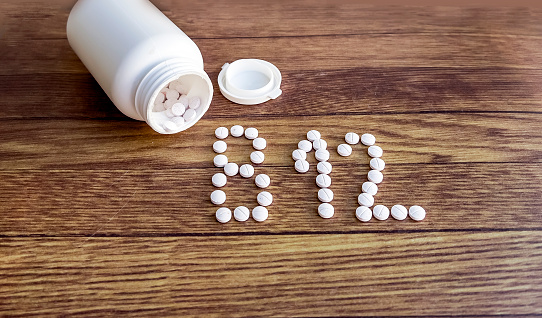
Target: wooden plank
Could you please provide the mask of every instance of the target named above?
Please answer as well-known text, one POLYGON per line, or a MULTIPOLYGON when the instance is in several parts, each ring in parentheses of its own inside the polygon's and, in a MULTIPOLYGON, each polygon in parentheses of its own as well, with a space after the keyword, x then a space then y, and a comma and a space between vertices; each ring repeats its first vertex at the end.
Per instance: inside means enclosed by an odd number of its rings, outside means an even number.
MULTIPOLYGON (((542 28, 538 23, 542 17, 542 10, 533 6, 521 8, 515 1, 515 7, 487 7, 419 6, 417 1, 404 1, 405 6, 374 5, 346 0, 329 2, 311 1, 280 2, 263 4, 246 1, 237 1, 233 4, 229 1, 184 1, 156 0, 152 1, 175 23, 186 33, 193 38, 219 38, 297 36, 375 33, 460 33, 525 36, 540 36, 542 28)), ((7 37, 11 39, 24 40, 39 38, 44 39, 54 39, 65 38, 65 25, 74 0, 56 0, 38 6, 35 1, 3 1, 0 6, 7 37)))
MULTIPOLYGON (((254 107, 239 106, 228 101, 221 95, 216 80, 218 73, 214 72, 209 73, 215 89, 212 103, 206 117, 231 117, 231 109, 242 111, 245 116, 283 116, 353 114, 395 114, 399 113, 476 111, 521 112, 542 112, 542 93, 539 88, 542 81, 542 70, 478 69, 446 68, 379 68, 360 67, 341 70, 319 71, 283 71, 282 95, 279 99, 254 107)), ((12 75, 0 76, 0 84, 3 90, 0 112, 0 118, 126 118, 111 102, 90 74, 53 74, 36 74, 30 78, 26 75, 12 75)))
MULTIPOLYGON (((270 217, 264 224, 252 220, 242 223, 233 220, 225 225, 217 223, 214 215, 217 207, 210 202, 209 195, 215 189, 210 181, 213 174, 222 170, 217 168, 195 169, 184 168, 176 169, 167 168, 122 170, 54 170, 50 171, 18 170, 0 172, 0 201, 4 207, 0 221, 3 235, 78 235, 82 236, 125 235, 155 235, 249 233, 326 233, 420 231, 466 229, 470 230, 493 229, 542 229, 539 220, 542 203, 540 188, 542 181, 542 164, 448 164, 428 165, 388 164, 384 172, 385 180, 380 186, 374 202, 390 207, 396 204, 410 205, 419 204, 427 209, 427 217, 423 222, 387 220, 381 223, 375 219, 368 223, 361 223, 355 217, 358 196, 369 169, 365 163, 339 163, 333 160, 332 186, 335 196, 333 203, 336 211, 333 219, 323 220, 317 214, 318 201, 314 170, 304 175, 297 174, 292 167, 257 167, 255 172, 269 174, 273 183, 268 189, 274 196, 274 203, 269 207, 270 217)), ((257 205, 256 196, 262 190, 255 187, 253 179, 247 180, 236 175, 223 189, 227 195, 226 206, 232 209, 243 204, 251 209, 257 205)))
MULTIPOLYGON (((203 119, 190 129, 177 135, 161 135, 155 132, 143 122, 128 120, 75 120, 67 119, 45 120, 9 120, 0 126, 0 134, 3 138, 0 151, 0 169, 76 169, 93 167, 97 169, 143 169, 203 167, 212 167, 214 131, 217 127, 237 125, 258 127, 261 136, 269 140, 266 152, 266 164, 292 167, 291 152, 297 148, 297 144, 311 128, 320 130, 333 153, 332 161, 339 157, 335 152, 335 148, 344 141, 344 135, 349 131, 374 133, 385 153, 384 158, 388 163, 440 163, 511 162, 538 163, 542 161, 542 120, 539 114, 455 114, 449 114, 403 114, 394 116, 380 115, 339 115, 322 117, 310 116, 277 118, 273 117, 203 119)), ((238 162, 246 162, 252 149, 250 141, 230 137, 228 141, 231 147, 226 154, 238 162)), ((236 114, 247 106, 236 106, 229 109, 236 114)), ((259 107, 271 110, 274 104, 259 107)), ((360 144, 357 148, 360 154, 365 151, 360 144)), ((280 114, 280 110, 273 110, 280 114)))
POLYGON ((140 315, 183 316, 241 317, 298 316, 364 316, 387 315, 409 316, 468 315, 540 315, 542 311, 542 236, 540 232, 523 232, 479 233, 455 232, 443 233, 328 235, 152 238, 56 238, 0 239, 0 250, 0 310, 11 315, 70 316, 140 315))

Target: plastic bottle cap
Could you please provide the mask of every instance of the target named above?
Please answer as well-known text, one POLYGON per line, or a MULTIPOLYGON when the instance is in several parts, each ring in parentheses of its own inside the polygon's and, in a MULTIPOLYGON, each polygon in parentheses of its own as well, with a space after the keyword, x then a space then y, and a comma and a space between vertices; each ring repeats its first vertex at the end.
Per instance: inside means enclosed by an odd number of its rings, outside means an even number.
POLYGON ((256 59, 241 59, 231 63, 227 63, 223 65, 218 77, 218 83, 222 94, 229 100, 239 104, 248 105, 253 105, 262 103, 271 99, 275 99, 283 93, 280 88, 281 80, 281 74, 277 67, 267 61, 256 59))

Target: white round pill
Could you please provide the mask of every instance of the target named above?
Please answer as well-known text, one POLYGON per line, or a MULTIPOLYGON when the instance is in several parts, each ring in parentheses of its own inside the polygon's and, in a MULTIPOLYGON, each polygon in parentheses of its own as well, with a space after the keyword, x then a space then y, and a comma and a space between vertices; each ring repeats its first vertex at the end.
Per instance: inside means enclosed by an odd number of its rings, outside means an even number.
POLYGON ((300 160, 306 160, 307 156, 307 152, 304 152, 306 151, 299 149, 297 149, 292 152, 292 157, 295 161, 300 160))
POLYGON ((173 121, 169 121, 169 120, 165 122, 164 122, 163 126, 164 130, 168 131, 169 132, 173 132, 177 130, 178 128, 177 123, 176 125, 173 121))
POLYGON ((361 193, 358 197, 358 201, 359 205, 369 207, 373 206, 374 202, 374 197, 371 195, 367 193, 361 193))
POLYGON ((367 146, 371 146, 375 144, 376 140, 374 136, 372 134, 366 133, 361 136, 361 143, 367 146))
POLYGON ((257 150, 262 150, 266 148, 267 144, 266 139, 260 137, 253 139, 253 148, 257 150))
POLYGON ((168 118, 172 118, 175 117, 175 116, 172 111, 170 107, 169 109, 166 109, 165 113, 168 118))
POLYGON ((353 145, 357 144, 360 140, 360 136, 356 133, 352 132, 350 132, 345 135, 345 141, 349 144, 353 145))
POLYGON ((261 222, 265 221, 268 217, 268 209, 262 206, 256 206, 252 211, 252 215, 253 219, 257 221, 257 222, 261 222))
POLYGON ((185 92, 186 88, 184 86, 180 81, 176 80, 177 81, 174 81, 169 84, 169 88, 172 89, 176 90, 177 92, 181 93, 185 92))
POLYGON ((364 182, 362 185, 362 192, 367 193, 373 196, 377 194, 378 190, 378 186, 374 183, 369 181, 368 182, 364 182))
POLYGON ((233 213, 235 220, 242 222, 247 221, 250 216, 250 211, 247 207, 243 206, 238 206, 240 207, 235 208, 233 213))
POLYGON ((256 186, 257 186, 260 188, 266 188, 270 186, 271 181, 269 176, 265 174, 260 174, 256 176, 255 181, 256 186))
POLYGON ((166 93, 166 98, 169 100, 177 100, 179 97, 179 92, 173 89, 168 89, 168 91, 166 93))
POLYGON ((178 127, 182 127, 180 126, 184 125, 185 121, 183 117, 174 117, 170 120, 173 121, 178 127))
POLYGON ((266 207, 272 204, 273 200, 273 197, 271 193, 267 191, 261 191, 257 196, 257 201, 259 205, 266 207))
POLYGON ((250 154, 250 160, 255 164, 260 164, 264 162, 265 156, 263 152, 259 151, 255 151, 250 154))
POLYGON ((375 218, 382 221, 388 219, 390 212, 389 208, 383 205, 376 205, 373 209, 373 214, 375 218))
POLYGON ((231 135, 234 137, 239 137, 243 136, 244 132, 244 130, 243 126, 238 125, 234 125, 233 127, 232 125, 230 132, 231 130, 231 135))
POLYGON ((230 221, 232 216, 232 214, 231 210, 225 207, 222 207, 217 210, 215 215, 218 222, 222 223, 226 223, 230 221))
POLYGON ((326 149, 317 149, 315 153, 315 158, 319 161, 321 162, 328 161, 330 157, 330 154, 328 150, 326 149))
POLYGON ((313 148, 312 142, 311 142, 307 140, 301 140, 298 144, 298 148, 304 150, 306 152, 310 152, 313 148))
POLYGON ((369 181, 374 183, 377 184, 381 183, 383 180, 383 173, 377 170, 370 170, 368 173, 368 179, 369 181))
POLYGON ((416 221, 420 221, 424 219, 426 215, 426 213, 425 209, 420 206, 416 205, 409 207, 409 214, 410 218, 416 221))
POLYGON ((381 171, 384 170, 385 166, 385 161, 380 158, 372 158, 370 161, 370 167, 375 170, 381 171))
POLYGON ((184 95, 182 95, 178 98, 178 102, 179 102, 186 106, 187 108, 189 105, 189 100, 187 96, 183 94, 184 95))
POLYGON ((329 188, 331 185, 331 178, 329 175, 323 174, 319 174, 316 178, 316 184, 321 188, 329 188))
POLYGON ((382 157, 383 153, 383 151, 381 147, 373 145, 368 148, 368 152, 369 156, 374 157, 372 158, 377 158, 382 157))
POLYGON ((215 134, 216 138, 220 139, 224 139, 228 137, 229 133, 228 129, 225 127, 219 127, 215 130, 215 134))
POLYGON ((317 139, 313 141, 313 148, 314 150, 323 149, 327 149, 327 142, 325 140, 321 139, 317 139))
POLYGON ((194 109, 195 109, 199 108, 201 104, 201 100, 200 98, 196 96, 189 99, 189 103, 188 104, 189 108, 194 109))
POLYGON ((215 156, 213 161, 215 166, 218 167, 223 167, 228 163, 228 159, 227 156, 223 155, 219 155, 215 156))
POLYGON ((174 116, 182 116, 185 112, 185 106, 181 103, 176 103, 172 106, 171 111, 174 116))
POLYGON ((213 146, 213 150, 217 153, 224 153, 227 149, 227 145, 225 141, 220 140, 215 142, 214 142, 213 146))
POLYGON ((241 176, 245 178, 249 178, 253 176, 255 171, 253 166, 249 164, 243 164, 239 169, 239 173, 241 176))
POLYGON ((166 100, 166 96, 164 94, 160 93, 156 96, 154 103, 155 106, 157 106, 161 105, 163 108, 163 104, 166 100))
POLYGON ((305 173, 309 170, 309 166, 310 166, 308 161, 304 160, 297 160, 295 163, 295 170, 300 173, 305 173))
POLYGON ((186 122, 188 122, 192 120, 196 117, 197 114, 195 110, 193 109, 187 109, 183 115, 183 119, 184 118, 186 122))
POLYGON ((361 221, 363 222, 367 222, 371 220, 373 214, 370 208, 369 208, 365 206, 359 206, 356 210, 356 218, 361 221))
POLYGON ((334 214, 334 208, 331 204, 327 203, 323 203, 319 205, 318 209, 318 213, 321 217, 326 219, 331 218, 334 214))
POLYGON ((391 216, 397 220, 405 220, 408 215, 408 210, 402 205, 394 205, 391 209, 391 216))
POLYGON ((216 187, 220 187, 218 188, 225 186, 227 182, 227 178, 225 174, 221 173, 217 173, 213 175, 212 180, 212 184, 216 187))
POLYGON ((239 172, 239 168, 238 164, 232 162, 228 162, 224 167, 224 173, 228 176, 234 176, 239 172))
POLYGON ((165 110, 166 109, 171 109, 174 104, 177 103, 177 100, 166 100, 164 103, 165 110))
POLYGON ((314 142, 313 141, 321 138, 321 135, 319 131, 315 130, 310 130, 307 134, 307 138, 310 142, 314 142))
POLYGON ((346 144, 340 144, 337 148, 337 150, 338 154, 344 157, 349 156, 352 154, 352 148, 350 145, 346 144))
POLYGON ((210 196, 211 202, 216 205, 218 205, 223 204, 226 200, 226 195, 224 191, 220 190, 216 190, 212 192, 210 196))
POLYGON ((247 128, 244 133, 246 139, 252 140, 258 137, 259 133, 257 129, 252 127, 248 128, 247 128))
POLYGON ((320 161, 317 165, 317 171, 321 174, 330 174, 332 171, 332 166, 329 162, 325 161, 321 162, 320 161))
POLYGON ((323 188, 318 191, 318 198, 321 202, 328 203, 332 201, 334 197, 334 195, 333 191, 327 188, 323 188))

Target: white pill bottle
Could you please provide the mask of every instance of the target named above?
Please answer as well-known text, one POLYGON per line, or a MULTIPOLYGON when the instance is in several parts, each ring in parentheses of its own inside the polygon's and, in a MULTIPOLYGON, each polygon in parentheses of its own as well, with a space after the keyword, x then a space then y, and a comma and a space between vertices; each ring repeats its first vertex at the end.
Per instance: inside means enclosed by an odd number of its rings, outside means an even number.
POLYGON ((79 0, 72 9, 67 22, 67 37, 72 48, 118 109, 132 119, 145 121, 156 131, 163 134, 177 133, 194 125, 206 112, 211 102, 213 91, 212 84, 203 67, 203 58, 195 43, 148 0, 79 0), (184 123, 181 117, 172 127, 171 114, 167 115, 164 109, 156 109, 155 102, 162 90, 174 81, 182 86, 188 98, 200 97, 200 104, 184 123))

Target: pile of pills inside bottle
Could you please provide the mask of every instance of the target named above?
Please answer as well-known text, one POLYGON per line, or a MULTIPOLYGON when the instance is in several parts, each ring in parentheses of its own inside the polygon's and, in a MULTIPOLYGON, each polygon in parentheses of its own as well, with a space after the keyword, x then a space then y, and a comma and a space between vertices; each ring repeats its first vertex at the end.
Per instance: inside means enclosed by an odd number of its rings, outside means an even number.
MULTIPOLYGON (((215 173, 212 178, 212 183, 215 187, 220 188, 226 186, 228 177, 232 177, 238 174, 244 178, 252 178, 255 174, 254 183, 259 189, 265 189, 269 187, 271 183, 270 177, 265 174, 256 174, 253 164, 259 165, 263 163, 265 159, 265 155, 262 151, 267 147, 267 142, 264 138, 260 137, 257 129, 252 127, 246 129, 239 125, 234 125, 229 130, 225 127, 218 127, 215 131, 215 135, 218 140, 213 144, 213 151, 218 154, 212 159, 215 167, 223 169, 223 172, 215 173), (239 166, 237 163, 229 162, 228 158, 224 153, 229 149, 225 140, 230 135, 236 138, 244 136, 247 140, 251 140, 254 151, 250 154, 249 158, 252 164, 246 163, 239 166)), ((227 207, 221 207, 216 211, 215 216, 218 222, 222 223, 226 223, 230 221, 232 217, 239 222, 247 221, 251 216, 255 221, 260 222, 267 220, 269 214, 267 207, 271 205, 273 201, 273 195, 268 191, 262 191, 257 196, 256 201, 259 205, 254 207, 251 212, 249 208, 244 206, 239 206, 235 208, 233 212, 227 207)), ((212 192, 210 198, 212 203, 216 205, 222 205, 226 203, 226 193, 219 189, 212 192)))
POLYGON ((177 132, 185 123, 189 123, 197 118, 197 111, 201 104, 201 99, 197 96, 191 96, 186 87, 182 84, 180 80, 175 80, 162 89, 158 94, 154 102, 153 114, 159 118, 163 122, 162 126, 166 132, 177 132))

